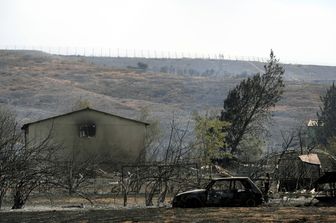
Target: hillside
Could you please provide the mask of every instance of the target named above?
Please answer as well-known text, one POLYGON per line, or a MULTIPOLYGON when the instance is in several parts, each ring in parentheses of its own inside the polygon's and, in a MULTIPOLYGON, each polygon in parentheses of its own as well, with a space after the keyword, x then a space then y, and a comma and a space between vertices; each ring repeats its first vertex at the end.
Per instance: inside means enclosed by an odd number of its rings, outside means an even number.
MULTIPOLYGON (((204 111, 210 109, 220 109, 229 90, 243 78, 256 72, 263 67, 263 63, 240 61, 219 61, 183 59, 176 60, 160 59, 120 58, 95 58, 68 56, 57 56, 35 51, 2 51, 0 53, 0 103, 10 106, 17 114, 21 123, 28 122, 69 111, 78 99, 87 99, 97 109, 132 118, 137 118, 140 109, 145 106, 149 108, 157 118, 161 120, 164 129, 175 114, 181 122, 187 122, 192 111, 204 111), (146 69, 139 68, 138 62, 146 64, 146 69)), ((286 90, 283 100, 274 108, 274 120, 271 130, 271 145, 280 143, 280 129, 290 128, 305 120, 315 117, 316 112, 320 103, 319 95, 323 93, 331 82, 336 79, 336 67, 297 65, 284 65, 286 70, 286 90)))
MULTIPOLYGON (((136 58, 118 58, 96 57, 87 57, 87 61, 95 64, 109 67, 125 69, 130 68, 137 68, 140 63, 147 65, 146 72, 163 73, 168 73, 189 76, 234 77, 238 77, 243 78, 247 76, 252 75, 263 70, 264 63, 255 61, 224 60, 202 59, 190 59, 186 58, 180 59, 158 59, 136 58)), ((335 79, 336 71, 336 67, 330 66, 304 65, 294 64, 282 64, 286 70, 285 77, 286 81, 298 81, 302 80, 312 82, 327 82, 335 79)))

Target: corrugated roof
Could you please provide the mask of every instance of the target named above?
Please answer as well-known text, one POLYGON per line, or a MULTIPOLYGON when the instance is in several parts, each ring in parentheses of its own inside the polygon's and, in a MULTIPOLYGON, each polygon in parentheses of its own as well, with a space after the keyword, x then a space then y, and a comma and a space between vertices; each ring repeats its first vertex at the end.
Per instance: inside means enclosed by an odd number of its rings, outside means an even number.
POLYGON ((310 119, 307 124, 308 127, 314 127, 323 126, 324 125, 321 121, 317 120, 314 120, 310 119))
POLYGON ((301 161, 307 163, 315 165, 321 165, 321 163, 317 154, 308 154, 306 155, 300 155, 299 157, 301 161))
POLYGON ((24 124, 21 129, 26 129, 29 125, 33 124, 38 123, 49 120, 61 117, 84 111, 91 111, 99 113, 106 115, 117 117, 123 119, 130 121, 136 122, 139 123, 146 125, 149 125, 149 123, 144 122, 128 118, 127 118, 120 116, 105 112, 97 110, 88 107, 83 109, 82 109, 67 113, 56 116, 51 117, 44 119, 39 120, 37 121, 24 124))
POLYGON ((309 127, 318 126, 318 120, 309 120, 307 126, 309 127))

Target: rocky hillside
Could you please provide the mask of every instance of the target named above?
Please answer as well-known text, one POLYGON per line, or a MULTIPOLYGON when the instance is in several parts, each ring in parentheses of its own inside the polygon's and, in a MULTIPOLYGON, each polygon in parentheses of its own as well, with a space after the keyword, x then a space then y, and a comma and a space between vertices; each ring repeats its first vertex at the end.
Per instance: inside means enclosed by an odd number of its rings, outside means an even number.
MULTIPOLYGON (((182 122, 187 122, 192 111, 203 111, 211 109, 220 109, 229 89, 235 86, 242 78, 262 70, 263 64, 259 62, 233 61, 221 61, 182 59, 176 60, 162 59, 118 58, 95 58, 68 56, 57 56, 35 51, 1 51, 0 52, 0 103, 11 107, 17 114, 22 123, 48 117, 70 111, 77 100, 81 99, 89 100, 92 106, 97 109, 132 118, 137 118, 140 109, 146 105, 154 115, 161 120, 164 129, 174 115, 182 122)), ((280 129, 290 128, 305 120, 315 117, 316 112, 320 103, 319 97, 336 77, 336 67, 296 65, 284 65, 286 70, 286 90, 283 100, 274 108, 274 121, 271 128, 271 144, 278 144, 280 140, 280 129)))

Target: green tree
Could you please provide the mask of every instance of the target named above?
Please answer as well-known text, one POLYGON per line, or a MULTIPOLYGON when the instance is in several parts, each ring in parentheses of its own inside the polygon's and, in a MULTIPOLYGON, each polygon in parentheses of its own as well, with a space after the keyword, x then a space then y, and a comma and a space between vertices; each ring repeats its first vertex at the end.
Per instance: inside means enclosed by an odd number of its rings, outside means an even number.
POLYGON ((334 82, 330 88, 329 88, 324 96, 321 96, 322 106, 320 107, 320 111, 321 112, 317 113, 318 118, 318 122, 319 124, 317 128, 317 132, 318 142, 323 144, 326 145, 329 143, 330 139, 334 138, 336 135, 336 88, 334 82))
POLYGON ((224 101, 224 108, 221 114, 221 120, 229 122, 231 125, 224 130, 227 131, 226 141, 230 150, 231 154, 236 155, 239 151, 239 147, 242 141, 246 140, 246 136, 251 136, 258 137, 265 129, 263 126, 265 120, 270 117, 270 108, 274 107, 276 103, 280 100, 284 89, 283 76, 285 71, 283 67, 279 64, 279 60, 274 55, 272 50, 270 54, 270 59, 264 67, 264 74, 259 73, 240 82, 240 84, 230 91, 227 97, 224 101))
POLYGON ((261 140, 257 137, 250 135, 246 135, 242 141, 240 145, 239 153, 238 156, 239 160, 240 160, 246 163, 253 162, 255 162, 260 159, 261 156, 263 151, 263 147, 264 145, 262 140, 261 140))
POLYGON ((222 128, 226 128, 229 126, 229 122, 222 121, 214 115, 210 115, 207 113, 203 116, 196 113, 194 115, 195 124, 196 144, 197 144, 201 154, 200 155, 202 161, 206 164, 210 164, 212 160, 224 157, 231 154, 224 153, 221 149, 226 147, 225 138, 225 133, 222 128))

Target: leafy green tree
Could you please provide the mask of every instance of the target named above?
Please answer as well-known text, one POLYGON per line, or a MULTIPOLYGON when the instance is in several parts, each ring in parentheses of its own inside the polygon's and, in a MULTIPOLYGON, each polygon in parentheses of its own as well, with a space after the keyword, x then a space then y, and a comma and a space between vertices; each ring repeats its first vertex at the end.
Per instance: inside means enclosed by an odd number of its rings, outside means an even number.
POLYGON ((238 156, 239 160, 240 160, 246 163, 255 162, 260 159, 261 156, 263 151, 263 147, 264 145, 262 140, 261 140, 257 137, 250 135, 246 135, 244 138, 241 143, 239 152, 238 156))
POLYGON ((336 137, 336 88, 334 82, 330 88, 329 88, 324 96, 321 96, 322 106, 319 113, 317 113, 318 118, 317 135, 319 144, 320 143, 327 145, 332 138, 336 137))
POLYGON ((224 108, 221 114, 221 120, 229 122, 231 125, 224 130, 227 131, 226 141, 230 150, 231 154, 236 155, 239 151, 239 147, 242 141, 246 140, 246 136, 251 136, 258 137, 265 129, 263 126, 265 120, 270 117, 270 109, 280 100, 284 90, 283 76, 285 71, 283 67, 279 64, 279 60, 274 55, 272 50, 270 54, 270 59, 264 67, 264 74, 259 73, 240 82, 240 84, 230 91, 227 97, 224 101, 224 108))
POLYGON ((222 128, 226 128, 229 126, 229 122, 222 121, 217 117, 213 115, 209 115, 208 113, 203 116, 196 113, 194 114, 195 126, 195 131, 197 144, 200 149, 201 155, 201 160, 206 164, 210 164, 212 160, 224 157, 231 154, 224 153, 221 149, 226 147, 225 138, 225 133, 222 128))
POLYGON ((319 149, 326 152, 331 156, 333 156, 336 161, 336 136, 332 137, 328 139, 328 144, 326 146, 322 145, 320 145, 319 149))

